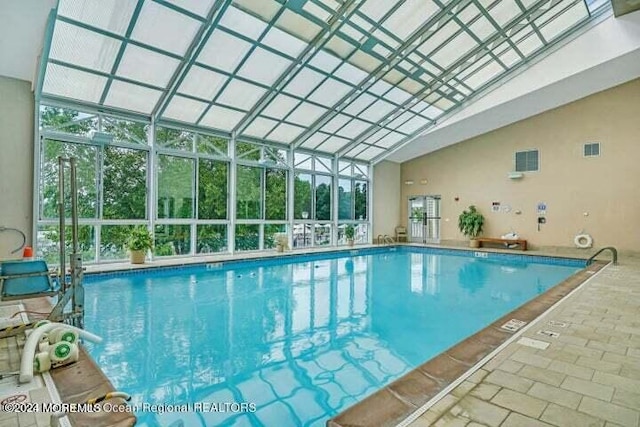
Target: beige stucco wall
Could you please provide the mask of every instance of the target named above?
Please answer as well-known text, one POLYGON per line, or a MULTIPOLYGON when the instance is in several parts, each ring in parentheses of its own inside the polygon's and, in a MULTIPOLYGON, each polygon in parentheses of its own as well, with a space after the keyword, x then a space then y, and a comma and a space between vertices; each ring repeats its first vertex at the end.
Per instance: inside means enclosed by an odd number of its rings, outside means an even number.
MULTIPOLYGON (((33 178, 33 121, 34 101, 29 82, 4 77, 0 76, 0 226, 18 228, 27 234, 27 244, 31 244, 33 178)), ((21 256, 21 254, 10 255, 11 250, 21 243, 21 236, 13 231, 0 232, 0 258, 21 256)))
POLYGON ((442 195, 442 240, 465 240, 457 228, 457 218, 461 211, 473 203, 486 217, 485 236, 496 237, 513 230, 535 246, 572 247, 575 235, 583 230, 592 235, 596 247, 613 245, 623 250, 640 250, 640 93, 640 78, 633 81, 494 131, 401 164, 401 181, 414 180, 414 185, 402 184, 401 219, 406 224, 407 196, 425 194, 442 195), (521 180, 509 180, 508 173, 514 169, 514 152, 529 149, 539 149, 540 171, 526 173, 521 180), (601 157, 583 158, 583 143, 601 142, 601 157), (537 202, 546 202, 546 224, 537 229, 537 202), (492 201, 511 206, 511 212, 492 213, 492 201), (422 179, 428 180, 426 185, 419 184, 422 179))
POLYGON ((373 238, 379 235, 384 235, 395 236, 395 227, 401 224, 400 207, 400 186, 401 164, 394 162, 384 161, 374 165, 373 176, 373 238))

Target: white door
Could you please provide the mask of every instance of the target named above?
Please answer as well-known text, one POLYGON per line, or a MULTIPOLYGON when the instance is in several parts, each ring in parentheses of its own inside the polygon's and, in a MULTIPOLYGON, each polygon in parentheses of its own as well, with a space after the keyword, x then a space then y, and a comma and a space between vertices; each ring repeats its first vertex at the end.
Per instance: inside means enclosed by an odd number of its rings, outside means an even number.
POLYGON ((414 196, 409 198, 408 221, 409 227, 409 238, 411 242, 422 243, 440 243, 440 196, 414 196))

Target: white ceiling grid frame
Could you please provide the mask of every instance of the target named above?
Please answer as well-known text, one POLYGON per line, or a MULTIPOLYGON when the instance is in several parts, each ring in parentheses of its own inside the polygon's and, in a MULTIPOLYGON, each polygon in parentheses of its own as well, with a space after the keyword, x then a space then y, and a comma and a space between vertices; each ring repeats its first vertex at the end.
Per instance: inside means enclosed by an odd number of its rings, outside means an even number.
POLYGON ((327 109, 307 102, 301 102, 287 117, 287 121, 305 126, 307 126, 312 123, 323 114, 326 113, 327 109))
POLYGON ((332 136, 326 140, 326 141, 316 148, 318 150, 331 153, 334 153, 349 143, 350 141, 349 139, 337 136, 332 136))
POLYGON ((123 55, 117 69, 116 75, 160 87, 166 88, 173 74, 179 65, 179 61, 175 59, 132 44, 127 44, 123 55))
POLYGON ((274 129, 268 134, 266 138, 278 142, 282 142, 289 143, 301 133, 305 130, 303 127, 296 126, 285 123, 282 123, 274 129))
POLYGON ((66 67, 50 63, 47 65, 43 87, 43 92, 67 98, 96 103, 98 103, 107 81, 106 77, 81 71, 66 67))
POLYGON ((271 27, 262 40, 262 43, 276 50, 284 53, 294 59, 305 49, 306 43, 276 27, 271 27))
POLYGON ((150 114, 155 106, 162 93, 161 91, 155 90, 145 87, 116 80, 114 80, 111 85, 106 98, 103 104, 132 111, 137 111, 150 114))
POLYGON ((177 95, 172 98, 167 107, 163 116, 167 118, 184 122, 194 124, 208 105, 205 103, 181 96, 177 95))
POLYGON ((199 63, 213 67, 230 73, 234 71, 252 47, 251 44, 220 29, 216 29, 211 35, 197 59, 199 63))
POLYGON ((326 140, 332 135, 330 135, 322 132, 318 132, 314 134, 309 138, 308 138, 302 146, 303 147, 309 149, 315 149, 326 140))
POLYGON ((180 93, 192 96, 209 101, 215 97, 226 81, 228 76, 194 65, 189 70, 178 89, 178 93, 180 93))
POLYGON ((199 124, 229 132, 244 117, 244 113, 231 109, 220 106, 214 105, 213 104, 199 122, 199 124))
POLYGON ((136 2, 129 0, 103 0, 99 1, 91 0, 60 0, 57 8, 59 16, 64 16, 80 22, 84 22, 94 27, 115 33, 122 36, 124 35, 126 31, 136 6, 136 2), (109 19, 104 19, 105 15, 109 16, 109 19))
POLYGON ((178 55, 184 55, 195 36, 201 23, 181 13, 180 13, 152 1, 146 1, 144 4, 132 33, 131 38, 140 42, 163 49, 178 55))
POLYGON ((231 5, 225 12, 220 21, 219 25, 232 31, 245 36, 256 41, 258 40, 268 26, 268 24, 236 7, 235 5, 231 5))
POLYGON ((350 91, 351 87, 332 78, 327 78, 308 98, 313 101, 330 108, 334 107, 336 103, 350 91))
POLYGON ((111 71, 121 44, 120 40, 105 36, 99 34, 64 22, 57 22, 55 26, 49 57, 52 60, 56 60, 71 64, 80 66, 92 70, 96 70, 107 73, 111 71))

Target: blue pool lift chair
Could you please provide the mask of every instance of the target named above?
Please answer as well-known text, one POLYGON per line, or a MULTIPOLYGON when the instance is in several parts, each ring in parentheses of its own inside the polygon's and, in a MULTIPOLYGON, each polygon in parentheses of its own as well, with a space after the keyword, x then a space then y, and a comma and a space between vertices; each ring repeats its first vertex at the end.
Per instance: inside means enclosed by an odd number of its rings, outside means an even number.
POLYGON ((46 296, 53 296, 58 294, 55 284, 45 261, 39 260, 33 261, 8 261, 0 263, 0 300, 7 301, 46 296))

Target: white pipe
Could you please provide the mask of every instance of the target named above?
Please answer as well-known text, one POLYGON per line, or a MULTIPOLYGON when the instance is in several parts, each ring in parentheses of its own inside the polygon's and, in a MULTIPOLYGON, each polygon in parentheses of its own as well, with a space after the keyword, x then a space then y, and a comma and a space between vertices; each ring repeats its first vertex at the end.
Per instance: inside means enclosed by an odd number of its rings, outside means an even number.
POLYGON ((80 337, 96 343, 102 343, 102 338, 86 331, 67 324, 59 323, 48 323, 34 329, 27 339, 24 346, 22 353, 20 372, 19 383, 25 383, 30 382, 33 378, 33 362, 37 345, 43 335, 47 332, 57 327, 62 326, 78 333, 80 337))

